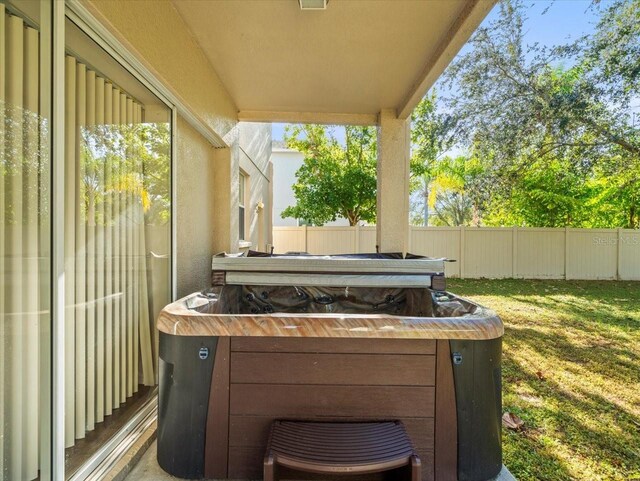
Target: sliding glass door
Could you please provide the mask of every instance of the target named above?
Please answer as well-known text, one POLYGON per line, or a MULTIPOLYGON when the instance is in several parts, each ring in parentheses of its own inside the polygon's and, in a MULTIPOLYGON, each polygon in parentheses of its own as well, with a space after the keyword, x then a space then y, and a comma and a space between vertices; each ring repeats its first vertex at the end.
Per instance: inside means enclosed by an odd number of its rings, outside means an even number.
POLYGON ((51 3, 44 1, 0 2, 0 479, 15 481, 44 480, 50 478, 51 351, 50 347, 51 317, 49 312, 50 298, 50 173, 51 3))
POLYGON ((67 20, 65 27, 67 53, 65 63, 65 197, 64 205, 65 231, 65 441, 67 448, 67 475, 71 475, 153 394, 157 380, 157 334, 154 321, 160 309, 170 301, 171 151, 171 110, 72 22, 67 20))
POLYGON ((63 401, 66 478, 77 472, 116 433, 154 396, 157 377, 157 313, 171 300, 171 109, 141 82, 68 18, 63 25, 61 8, 56 10, 60 19, 53 19, 54 2, 47 0, 0 0, 0 481, 44 481, 52 478, 52 422, 63 423, 61 414, 52 419, 52 407, 63 401), (57 114, 65 134, 54 145, 64 145, 64 156, 51 161, 52 95, 64 100, 64 116, 57 114), (52 24, 56 20, 65 37, 64 78, 52 75, 52 24), (64 356, 64 381, 52 386, 52 351, 64 356), (64 313, 51 314, 53 286, 64 287, 64 313), (60 253, 64 247, 64 275, 51 276, 51 252, 60 253), (64 335, 52 350, 52 330, 63 323, 64 335), (52 172, 55 172, 56 202, 52 203, 52 172), (64 222, 51 226, 52 212, 64 222))

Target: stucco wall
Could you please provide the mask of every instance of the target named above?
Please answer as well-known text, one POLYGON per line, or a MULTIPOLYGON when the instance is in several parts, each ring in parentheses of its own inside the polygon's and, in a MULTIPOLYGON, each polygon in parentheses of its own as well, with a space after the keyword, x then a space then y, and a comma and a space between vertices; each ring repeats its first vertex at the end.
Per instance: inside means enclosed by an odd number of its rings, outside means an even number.
POLYGON ((174 171, 177 177, 176 208, 177 270, 177 291, 179 297, 204 288, 210 284, 210 274, 211 256, 214 251, 214 219, 216 212, 214 198, 214 190, 215 148, 183 119, 179 117, 176 129, 177 144, 176 149, 177 156, 174 171))
POLYGON ((248 177, 245 209, 246 223, 246 234, 244 240, 251 243, 251 249, 258 250, 266 250, 266 244, 270 244, 272 236, 271 221, 271 209, 272 203, 270 192, 271 125, 263 123, 248 123, 242 122, 238 124, 239 130, 239 166, 248 177), (262 210, 257 208, 260 202, 263 206, 262 210))
POLYGON ((238 230, 237 207, 237 174, 239 166, 249 177, 248 201, 246 207, 248 240, 254 249, 264 249, 266 243, 271 243, 270 205, 269 166, 271 139, 271 124, 238 124, 234 130, 238 138, 231 137, 232 148, 216 149, 183 119, 179 117, 176 132, 177 141, 175 167, 177 178, 176 208, 177 266, 177 276, 178 296, 182 296, 208 286, 210 282, 211 255, 220 251, 237 252, 238 230), (264 209, 258 213, 255 208, 259 201, 264 202, 264 209))
POLYGON ((90 11, 151 71, 179 98, 186 103, 195 114, 223 139, 237 122, 237 108, 217 74, 194 39, 180 15, 169 1, 145 0, 88 0, 84 3, 90 11))

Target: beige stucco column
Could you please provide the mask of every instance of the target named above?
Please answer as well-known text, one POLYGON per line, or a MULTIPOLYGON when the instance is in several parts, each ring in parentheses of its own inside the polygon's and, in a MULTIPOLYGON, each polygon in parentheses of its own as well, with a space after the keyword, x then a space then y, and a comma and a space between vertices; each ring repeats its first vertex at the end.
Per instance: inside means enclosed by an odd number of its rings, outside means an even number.
POLYGON ((382 110, 379 115, 378 138, 377 191, 377 246, 381 252, 406 252, 408 247, 409 217, 409 171, 410 149, 410 120, 398 119, 394 110, 382 110))

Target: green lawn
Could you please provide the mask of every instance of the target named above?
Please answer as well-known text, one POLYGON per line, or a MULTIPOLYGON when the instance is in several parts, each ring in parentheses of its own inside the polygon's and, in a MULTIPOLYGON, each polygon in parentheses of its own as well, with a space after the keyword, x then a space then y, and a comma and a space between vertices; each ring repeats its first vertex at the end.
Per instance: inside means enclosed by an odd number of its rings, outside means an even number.
POLYGON ((610 480, 640 480, 640 282, 586 281, 478 280, 461 280, 451 279, 448 288, 451 292, 470 298, 498 312, 505 324, 503 371, 503 410, 515 413, 525 421, 525 429, 521 432, 503 430, 504 463, 519 481, 610 480))

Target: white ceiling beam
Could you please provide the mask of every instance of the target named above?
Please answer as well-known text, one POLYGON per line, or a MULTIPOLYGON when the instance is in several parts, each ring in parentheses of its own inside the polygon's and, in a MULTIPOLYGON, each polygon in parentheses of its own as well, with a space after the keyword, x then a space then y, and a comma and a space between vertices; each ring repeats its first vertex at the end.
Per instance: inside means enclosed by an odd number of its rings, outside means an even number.
POLYGON ((242 110, 238 112, 238 120, 248 122, 298 123, 303 124, 349 125, 377 125, 378 121, 378 114, 344 113, 304 112, 263 111, 242 110))
POLYGON ((453 25, 448 34, 442 41, 433 55, 428 60, 417 81, 408 92, 403 101, 397 108, 398 118, 405 119, 409 117, 416 106, 433 85, 480 24, 498 0, 469 0, 467 4, 453 25))

